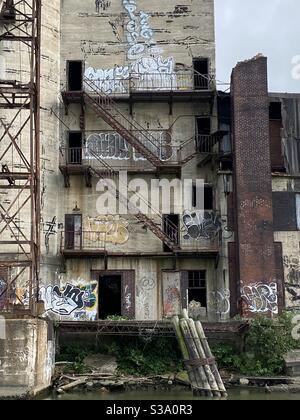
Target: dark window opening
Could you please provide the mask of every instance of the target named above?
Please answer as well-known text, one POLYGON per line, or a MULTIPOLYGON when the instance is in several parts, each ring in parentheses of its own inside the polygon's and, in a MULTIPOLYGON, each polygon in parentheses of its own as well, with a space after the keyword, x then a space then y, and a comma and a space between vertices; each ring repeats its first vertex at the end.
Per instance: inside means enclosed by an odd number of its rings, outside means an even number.
POLYGON ((83 147, 82 140, 82 133, 80 132, 69 132, 68 137, 68 164, 82 164, 82 145, 83 147))
POLYGON ((213 187, 206 185, 205 184, 204 191, 204 204, 205 210, 213 210, 214 206, 214 196, 213 187))
POLYGON ((189 305, 192 301, 200 302, 202 307, 206 308, 207 306, 207 298, 206 275, 206 271, 202 270, 203 271, 190 271, 188 274, 188 301, 189 305))
POLYGON ((282 109, 281 102, 271 102, 269 108, 270 130, 269 135, 270 133, 270 142, 271 164, 271 170, 275 172, 281 172, 285 173, 286 171, 283 153, 282 152, 282 109))
POLYGON ((196 120, 196 144, 197 150, 201 153, 210 153, 213 146, 212 140, 210 136, 211 132, 211 119, 208 117, 197 117, 196 120))
POLYGON ((0 15, 1 15, 3 19, 11 20, 15 20, 16 18, 16 13, 14 5, 14 0, 7 0, 3 2, 2 10, 1 8, 0 15))
POLYGON ((199 196, 202 192, 198 189, 197 191, 197 186, 195 183, 192 188, 192 206, 198 210, 213 210, 214 206, 214 194, 213 187, 206 185, 204 187, 204 209, 202 208, 197 208, 201 206, 199 206, 200 201, 199 196))
POLYGON ((76 214, 72 215, 66 215, 65 218, 65 249, 68 250, 81 250, 82 248, 82 215, 76 214))
POLYGON ((122 275, 104 275, 100 276, 99 293, 99 319, 104 320, 111 316, 122 316, 122 275))
POLYGON ((232 171, 233 169, 233 161, 231 160, 222 160, 220 163, 220 170, 223 171, 232 171))
POLYGON ((193 63, 194 71, 194 86, 196 90, 204 90, 208 89, 209 85, 209 62, 207 58, 202 58, 204 59, 194 59, 193 63))
POLYGON ((282 109, 281 102, 271 102, 269 108, 269 119, 272 120, 282 120, 282 109))
POLYGON ((83 62, 81 61, 69 61, 67 66, 68 74, 68 90, 71 91, 81 91, 82 89, 83 75, 83 62))
MULTIPOLYGON (((172 241, 173 242, 177 244, 179 243, 179 215, 175 214, 171 214, 169 215, 164 215, 163 218, 163 230, 164 232, 172 241)), ((172 250, 167 246, 169 245, 164 244, 164 252, 172 252, 172 250)))
POLYGON ((209 117, 197 117, 196 120, 196 131, 198 135, 210 135, 211 133, 211 118, 209 117))

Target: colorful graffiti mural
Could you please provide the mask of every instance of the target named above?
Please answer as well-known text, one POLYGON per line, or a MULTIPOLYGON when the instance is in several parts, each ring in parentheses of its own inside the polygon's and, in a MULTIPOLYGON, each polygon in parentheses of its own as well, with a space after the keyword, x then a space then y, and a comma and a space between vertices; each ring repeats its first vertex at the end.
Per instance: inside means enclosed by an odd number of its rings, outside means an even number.
POLYGON ((58 285, 52 286, 53 285, 43 286, 40 289, 40 301, 44 303, 45 307, 45 311, 63 317, 68 317, 74 320, 88 320, 93 321, 97 319, 98 305, 98 283, 94 282, 89 284, 81 285, 74 285, 68 282, 65 287, 61 289, 58 285))

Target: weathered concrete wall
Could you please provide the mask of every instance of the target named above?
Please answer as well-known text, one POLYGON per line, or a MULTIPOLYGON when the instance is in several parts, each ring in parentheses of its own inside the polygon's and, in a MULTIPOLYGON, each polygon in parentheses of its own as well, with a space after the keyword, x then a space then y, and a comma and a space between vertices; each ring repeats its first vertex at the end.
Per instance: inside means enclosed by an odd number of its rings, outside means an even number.
MULTIPOLYGON (((300 230, 298 227, 298 231, 294 230, 275 232, 275 241, 282 244, 282 261, 284 269, 285 302, 286 309, 292 311, 300 311, 300 230)), ((294 198, 297 212, 297 204, 296 197, 300 195, 300 183, 298 178, 294 178, 290 176, 282 176, 273 176, 273 191, 277 193, 290 193, 294 198)), ((286 214, 283 212, 280 216, 284 219, 286 218, 286 214)))
POLYGON ((55 342, 54 338, 53 327, 43 320, 35 320, 7 319, 5 322, 5 339, 0 338, 0 387, 24 387, 33 392, 37 392, 50 386, 52 376, 54 371, 55 353, 55 342))

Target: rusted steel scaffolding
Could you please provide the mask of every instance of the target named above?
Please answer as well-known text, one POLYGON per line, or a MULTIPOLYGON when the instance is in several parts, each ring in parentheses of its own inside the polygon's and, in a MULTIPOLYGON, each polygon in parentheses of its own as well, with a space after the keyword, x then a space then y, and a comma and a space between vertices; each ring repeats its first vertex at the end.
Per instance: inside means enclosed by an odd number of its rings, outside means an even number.
POLYGON ((1 280, 0 289, 0 312, 15 312, 20 310, 28 312, 33 315, 38 288, 40 249, 40 184, 39 180, 40 166, 40 71, 41 19, 41 0, 6 0, 0 6, 0 44, 11 46, 13 58, 8 54, 9 64, 14 66, 14 73, 19 80, 0 80, 0 144, 0 276, 1 280), (28 293, 24 303, 17 294, 17 285, 21 280, 28 293), (26 69, 22 68, 18 71, 18 62, 25 63, 26 69))

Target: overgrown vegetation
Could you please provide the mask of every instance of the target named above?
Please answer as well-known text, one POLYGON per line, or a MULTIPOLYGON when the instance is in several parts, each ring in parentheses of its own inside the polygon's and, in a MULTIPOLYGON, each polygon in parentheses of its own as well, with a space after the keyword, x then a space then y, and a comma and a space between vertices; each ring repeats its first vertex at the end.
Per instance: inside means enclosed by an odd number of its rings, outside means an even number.
POLYGON ((62 361, 73 362, 66 370, 72 370, 78 373, 83 373, 84 369, 84 358, 89 354, 108 354, 116 357, 118 363, 119 369, 121 373, 139 376, 154 375, 159 375, 172 372, 176 372, 183 370, 182 357, 176 339, 158 338, 149 339, 137 338, 124 338, 116 337, 115 339, 94 347, 85 347, 78 345, 69 345, 61 348, 57 360, 62 361))
POLYGON ((218 362, 220 368, 235 371, 245 375, 258 375, 265 376, 280 375, 284 374, 284 355, 290 351, 300 348, 300 341, 295 341, 292 337, 292 332, 293 326, 292 321, 293 315, 289 313, 283 313, 276 321, 263 317, 257 318, 251 322, 250 330, 246 340, 245 352, 239 353, 229 345, 221 345, 213 346, 213 350, 218 362))

